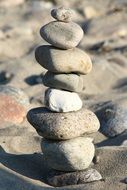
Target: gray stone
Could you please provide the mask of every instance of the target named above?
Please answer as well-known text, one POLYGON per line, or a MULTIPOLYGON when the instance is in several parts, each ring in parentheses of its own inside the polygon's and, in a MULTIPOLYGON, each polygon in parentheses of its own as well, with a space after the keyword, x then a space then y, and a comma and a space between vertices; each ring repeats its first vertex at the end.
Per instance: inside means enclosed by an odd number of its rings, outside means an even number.
POLYGON ((105 105, 105 106, 100 108, 97 112, 97 114, 99 118, 101 125, 101 129, 100 127, 101 132, 105 134, 106 136, 113 137, 118 135, 124 132, 127 128, 127 100, 125 99, 120 99, 122 100, 118 100, 115 102, 110 102, 106 104, 105 105))
POLYGON ((51 111, 60 112, 70 112, 80 110, 82 107, 82 101, 77 93, 73 92, 70 92, 62 90, 48 88, 45 93, 44 101, 47 108, 51 110, 51 111))
POLYGON ((46 45, 45 45, 37 48, 35 52, 35 57, 38 63, 46 69, 50 71, 50 72, 59 73, 69 73, 73 72, 75 73, 86 74, 90 72, 92 68, 92 63, 90 58, 84 51, 77 48, 72 49, 68 50, 64 50, 58 49, 52 46, 46 45))
POLYGON ((49 166, 50 168, 61 171, 72 171, 83 170, 89 167, 93 159, 95 151, 94 144, 92 143, 92 139, 87 137, 78 137, 69 140, 63 141, 54 141, 43 139, 41 145, 44 158, 46 162, 49 166))
POLYGON ((57 187, 71 185, 83 184, 87 183, 101 180, 102 178, 101 174, 96 170, 91 168, 92 169, 83 170, 85 171, 68 172, 64 173, 66 172, 56 171, 54 170, 50 171, 48 176, 47 177, 48 183, 53 186, 57 187))
POLYGON ((40 30, 40 34, 44 40, 45 40, 52 45, 59 48, 64 49, 70 49, 76 47, 79 43, 83 37, 83 31, 81 27, 77 24, 72 22, 68 23, 66 23, 58 21, 53 21, 43 26, 40 30))
POLYGON ((83 79, 82 75, 74 74, 56 74, 48 71, 44 76, 43 79, 43 84, 48 87, 59 89, 68 90, 68 91, 81 92, 83 89, 83 79))
POLYGON ((43 107, 39 107, 41 108, 36 108, 32 109, 28 112, 27 117, 28 120, 31 124, 37 131, 39 134, 40 135, 46 138, 51 139, 69 139, 80 136, 86 133, 93 133, 99 130, 100 124, 95 114, 89 110, 87 110, 83 108, 81 110, 74 112, 65 113, 61 113, 53 112, 43 107))
POLYGON ((61 8, 53 9, 51 12, 51 16, 57 20, 60 21, 66 22, 70 22, 72 20, 73 12, 71 9, 63 8, 65 7, 59 7, 61 8))

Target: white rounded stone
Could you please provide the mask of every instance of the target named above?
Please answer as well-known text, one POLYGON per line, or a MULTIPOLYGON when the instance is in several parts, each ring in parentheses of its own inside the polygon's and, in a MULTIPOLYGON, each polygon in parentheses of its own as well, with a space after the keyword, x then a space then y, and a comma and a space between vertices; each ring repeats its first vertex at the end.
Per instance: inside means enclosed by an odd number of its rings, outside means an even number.
POLYGON ((63 90, 53 89, 49 88, 45 93, 45 104, 47 108, 53 111, 58 112, 68 112, 80 110, 82 107, 82 101, 77 93, 65 91, 63 90))

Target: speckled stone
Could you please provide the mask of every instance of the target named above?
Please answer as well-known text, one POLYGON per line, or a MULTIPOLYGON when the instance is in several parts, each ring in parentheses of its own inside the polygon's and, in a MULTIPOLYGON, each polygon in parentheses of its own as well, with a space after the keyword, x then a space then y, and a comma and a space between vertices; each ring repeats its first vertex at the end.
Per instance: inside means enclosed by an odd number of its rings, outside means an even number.
POLYGON ((82 75, 74 74, 59 74, 53 73, 48 71, 43 77, 43 84, 48 87, 53 88, 66 90, 76 92, 81 92, 83 89, 83 79, 82 75))
POLYGON ((61 171, 72 171, 83 170, 89 167, 93 159, 95 151, 94 145, 92 142, 93 139, 86 137, 79 137, 64 141, 54 141, 43 139, 41 145, 44 158, 47 164, 53 169, 61 171))
POLYGON ((69 139, 80 136, 86 133, 93 133, 99 130, 100 125, 99 121, 94 113, 89 110, 83 108, 78 111, 74 112, 65 113, 61 113, 53 112, 44 107, 39 107, 41 108, 36 108, 32 109, 28 112, 27 117, 28 120, 35 129, 36 129, 39 134, 40 135, 46 138, 51 139, 60 139, 62 140, 69 139))
POLYGON ((63 49, 71 49, 77 46, 83 37, 83 31, 81 27, 77 24, 72 22, 68 23, 66 23, 58 21, 53 21, 43 26, 40 30, 40 34, 44 40, 45 40, 50 44, 56 47, 63 49))
POLYGON ((69 73, 74 72, 72 73, 86 74, 90 72, 92 68, 92 63, 90 58, 84 51, 79 49, 80 48, 75 48, 68 50, 62 50, 49 45, 44 45, 39 47, 38 47, 35 52, 35 57, 38 63, 46 69, 51 72, 56 73, 69 73))

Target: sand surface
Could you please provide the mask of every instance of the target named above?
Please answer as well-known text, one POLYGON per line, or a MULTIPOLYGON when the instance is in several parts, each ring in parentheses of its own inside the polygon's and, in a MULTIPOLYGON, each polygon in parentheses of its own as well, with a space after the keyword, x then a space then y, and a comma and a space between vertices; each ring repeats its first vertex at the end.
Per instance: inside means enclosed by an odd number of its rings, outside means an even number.
MULTIPOLYGON (((10 4, 8 0, 0 1, 0 85, 11 85, 24 91, 29 98, 30 104, 29 109, 35 107, 42 106, 43 102, 44 92, 46 88, 41 83, 40 75, 46 72, 34 59, 34 52, 36 47, 40 44, 47 44, 39 35, 39 30, 41 26, 51 21, 50 10, 57 5, 66 5, 75 10, 75 16, 74 20, 83 27, 85 35, 79 47, 89 53, 93 62, 93 69, 91 73, 84 77, 84 91, 79 95, 82 97, 84 105, 94 111, 103 106, 106 102, 119 100, 127 97, 127 0, 114 0, 110 1, 98 0, 98 4, 93 0, 75 0, 65 1, 61 0, 47 1, 40 0, 40 1, 33 0, 23 1, 19 5, 15 5, 18 0, 10 4), (3 81, 1 73, 4 72, 14 75, 9 81, 3 81)), ((57 189, 46 184, 46 176, 49 171, 43 160, 43 155, 40 146, 41 139, 36 132, 25 119, 23 123, 0 128, 0 190, 43 190, 57 189)), ((99 163, 92 166, 102 174, 103 180, 101 181, 83 185, 79 185, 57 188, 61 190, 120 190, 127 190, 127 184, 123 181, 127 176, 127 132, 125 132, 113 138, 108 138, 99 132, 94 135, 96 147, 96 153, 100 158, 99 163)))

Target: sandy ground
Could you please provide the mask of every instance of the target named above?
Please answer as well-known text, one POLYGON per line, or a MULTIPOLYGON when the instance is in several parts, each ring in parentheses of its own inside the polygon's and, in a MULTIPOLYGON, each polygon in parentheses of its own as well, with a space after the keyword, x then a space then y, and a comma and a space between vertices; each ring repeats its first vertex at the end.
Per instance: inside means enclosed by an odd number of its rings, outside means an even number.
MULTIPOLYGON (((41 26, 51 21, 50 11, 54 6, 66 5, 75 10, 75 16, 74 20, 81 25, 84 30, 84 37, 79 47, 89 53, 93 62, 93 69, 91 73, 84 77, 84 90, 81 96, 85 106, 95 111, 98 106, 102 106, 105 102, 112 101, 118 101, 119 99, 127 97, 127 0, 114 0, 110 1, 98 0, 98 4, 93 0, 76 0, 64 1, 60 0, 48 1, 37 1, 35 0, 23 1, 16 5, 12 3, 10 5, 9 0, 0 1, 0 84, 11 85, 24 91, 30 99, 30 107, 37 107, 43 105, 43 98, 46 87, 40 84, 41 80, 40 75, 45 73, 45 69, 41 68, 36 62, 34 58, 34 52, 36 47, 40 44, 46 44, 39 35, 39 30, 41 26), (13 77, 8 81, 1 80, 3 71, 12 75, 13 77)), ((17 125, 6 127, 1 127, 0 132, 0 190, 43 190, 56 189, 46 184, 45 179, 49 170, 43 161, 43 157, 40 146, 41 139, 26 120, 21 125, 17 125)), ((92 166, 95 168, 101 173, 104 180, 88 184, 56 188, 62 190, 66 189, 85 190, 127 190, 127 184, 123 181, 127 176, 127 131, 114 138, 108 138, 99 132, 94 135, 96 147, 96 153, 100 158, 99 164, 92 166)))

